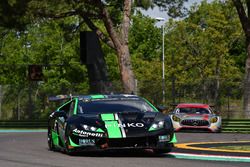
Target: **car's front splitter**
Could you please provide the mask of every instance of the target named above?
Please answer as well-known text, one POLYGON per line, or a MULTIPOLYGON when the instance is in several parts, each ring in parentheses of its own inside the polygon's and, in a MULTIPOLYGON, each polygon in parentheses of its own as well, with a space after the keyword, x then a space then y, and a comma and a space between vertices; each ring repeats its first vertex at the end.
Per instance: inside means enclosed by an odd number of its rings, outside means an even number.
MULTIPOLYGON (((170 138, 164 138, 164 136, 157 136, 149 138, 144 138, 146 139, 139 138, 113 139, 101 139, 103 141, 101 142, 89 145, 82 145, 76 144, 69 136, 69 141, 68 150, 75 152, 82 151, 101 150, 112 149, 158 149, 171 148, 173 147, 173 143, 177 143, 176 137, 173 133, 170 138)), ((100 139, 97 139, 97 141, 100 141, 100 139)), ((87 137, 86 140, 88 140, 87 137)))

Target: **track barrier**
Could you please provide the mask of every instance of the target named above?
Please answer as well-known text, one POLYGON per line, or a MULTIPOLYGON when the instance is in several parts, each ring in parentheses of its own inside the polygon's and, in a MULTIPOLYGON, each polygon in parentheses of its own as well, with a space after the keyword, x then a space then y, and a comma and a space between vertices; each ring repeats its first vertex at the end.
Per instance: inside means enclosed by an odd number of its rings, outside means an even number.
MULTIPOLYGON (((222 132, 229 133, 250 133, 250 119, 223 119, 222 122, 222 132)), ((18 121, 14 120, 2 121, 0 119, 0 128, 39 128, 46 129, 47 127, 47 120, 26 120, 18 121)))

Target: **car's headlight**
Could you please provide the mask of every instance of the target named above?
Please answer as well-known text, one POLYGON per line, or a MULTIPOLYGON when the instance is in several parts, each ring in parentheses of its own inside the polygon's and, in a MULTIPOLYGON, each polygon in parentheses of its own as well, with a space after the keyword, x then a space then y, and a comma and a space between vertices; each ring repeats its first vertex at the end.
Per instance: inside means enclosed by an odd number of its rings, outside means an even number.
POLYGON ((174 115, 172 117, 173 121, 178 122, 180 122, 181 119, 178 117, 174 115))
POLYGON ((153 123, 149 129, 149 131, 157 130, 163 128, 164 126, 164 121, 158 121, 160 122, 153 123))
POLYGON ((96 127, 87 125, 85 124, 81 124, 81 126, 84 130, 89 131, 94 131, 94 132, 98 129, 96 127))
POLYGON ((211 124, 212 123, 216 123, 218 120, 218 118, 216 117, 214 117, 210 119, 211 124))

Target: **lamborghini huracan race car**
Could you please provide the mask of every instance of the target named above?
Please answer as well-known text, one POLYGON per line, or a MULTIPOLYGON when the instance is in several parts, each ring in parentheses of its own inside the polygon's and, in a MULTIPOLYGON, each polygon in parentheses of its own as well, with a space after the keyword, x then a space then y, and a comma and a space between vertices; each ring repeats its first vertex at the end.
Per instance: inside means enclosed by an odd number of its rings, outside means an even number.
POLYGON ((176 140, 172 123, 170 117, 162 113, 148 101, 146 99, 133 95, 120 94, 118 95, 100 95, 78 96, 73 97, 61 96, 51 97, 50 101, 63 100, 67 100, 55 111, 50 114, 48 122, 48 145, 50 150, 62 150, 69 154, 76 152, 93 150, 116 149, 152 149, 157 153, 163 153, 171 151, 171 149, 176 140))
POLYGON ((221 126, 222 120, 221 122, 221 117, 215 114, 211 107, 207 104, 189 103, 181 103, 183 104, 178 104, 175 109, 170 115, 175 131, 201 131, 216 132, 220 132, 221 130, 221 126))

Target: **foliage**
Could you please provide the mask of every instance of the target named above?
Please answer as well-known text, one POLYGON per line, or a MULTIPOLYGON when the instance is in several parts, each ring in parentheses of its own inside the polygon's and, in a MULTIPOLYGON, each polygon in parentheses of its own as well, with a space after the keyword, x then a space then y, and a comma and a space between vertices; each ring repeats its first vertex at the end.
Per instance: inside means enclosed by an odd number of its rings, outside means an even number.
MULTIPOLYGON (((65 0, 51 1, 41 0, 43 1, 32 0, 28 5, 29 9, 26 14, 19 18, 21 27, 25 24, 24 29, 8 29, 12 21, 0 28, 0 84, 4 85, 4 90, 0 93, 4 94, 2 109, 4 117, 16 119, 16 114, 10 114, 18 111, 22 113, 21 119, 27 119, 32 108, 34 118, 46 118, 55 105, 48 102, 48 96, 56 94, 88 94, 89 86, 86 67, 80 64, 79 55, 79 31, 90 30, 83 17, 75 14, 72 8, 79 9, 84 12, 88 12, 90 18, 96 27, 107 37, 108 33, 95 7, 81 3, 74 7, 65 0), (32 82, 27 79, 27 70, 28 64, 38 64, 43 65, 44 81, 40 82, 32 82), (20 21, 28 15, 33 24, 20 21), (52 17, 51 12, 59 14, 52 17)), ((242 87, 241 83, 244 71, 243 67, 245 56, 243 31, 239 28, 239 21, 232 9, 232 4, 228 2, 215 1, 211 3, 204 1, 201 5, 193 7, 188 16, 181 20, 169 20, 165 25, 165 61, 166 95, 167 103, 171 103, 173 98, 194 101, 218 100, 224 104, 227 96, 240 99, 242 87)), ((137 12, 132 18, 129 30, 129 47, 133 68, 137 81, 137 94, 147 98, 155 104, 160 104, 162 97, 162 28, 154 26, 156 21, 137 12)), ((122 92, 122 86, 120 82, 119 59, 115 50, 106 42, 102 42, 109 75, 109 80, 113 82, 114 92, 122 92)), ((122 0, 106 1, 114 23, 114 28, 120 36, 120 29, 122 18, 122 0)), ((162 1, 153 1, 149 4, 145 1, 136 1, 136 3, 142 2, 145 8, 157 5, 167 8, 162 1)))
POLYGON ((162 73, 161 68, 161 61, 160 56, 162 52, 162 35, 161 28, 155 26, 156 20, 145 16, 138 12, 133 18, 133 22, 130 31, 129 45, 133 63, 133 69, 134 69, 137 81, 137 93, 148 99, 156 104, 161 103, 161 98, 158 96, 161 95, 161 80, 162 73))
MULTIPOLYGON (((231 7, 229 3, 222 3, 219 1, 215 1, 209 5, 205 0, 199 7, 195 7, 191 10, 188 18, 180 21, 170 21, 167 26, 167 35, 166 45, 168 46, 166 50, 166 59, 167 69, 169 69, 169 77, 174 76, 177 84, 177 89, 185 89, 186 85, 192 85, 197 88, 195 90, 202 94, 196 93, 197 97, 206 99, 210 97, 210 98, 215 100, 215 103, 220 103, 220 93, 227 87, 232 87, 234 83, 241 82, 242 78, 242 73, 240 68, 237 68, 241 65, 236 65, 237 59, 230 54, 232 50, 235 50, 235 45, 232 45, 236 39, 242 39, 242 31, 236 26, 239 25, 239 21, 235 15, 230 10, 231 7), (205 83, 202 85, 198 84, 200 83, 205 83)), ((238 52, 244 53, 243 49, 238 52)))
POLYGON ((139 11, 137 15, 133 17, 133 24, 130 30, 130 39, 129 37, 130 46, 129 44, 130 49, 130 53, 133 55, 131 56, 136 55, 136 57, 149 61, 158 57, 161 50, 161 42, 162 38, 160 29, 155 27, 155 20, 151 18, 143 16, 139 11))
MULTIPOLYGON (((64 94, 75 93, 86 93, 88 90, 88 80, 86 74, 86 68, 80 64, 79 57, 79 43, 78 34, 74 36, 70 42, 66 41, 65 32, 62 27, 62 23, 67 23, 67 20, 61 21, 41 22, 28 27, 26 31, 16 31, 12 30, 5 34, 1 41, 1 54, 0 61, 3 62, 1 70, 0 81, 1 85, 12 85, 9 90, 5 94, 5 99, 13 99, 18 98, 15 100, 22 99, 29 99, 29 95, 32 95, 33 102, 20 100, 18 103, 22 103, 22 110, 19 106, 15 105, 14 110, 26 111, 30 110, 30 103, 36 104, 34 110, 39 113, 47 110, 48 104, 46 100, 48 96, 52 95, 66 93, 64 94), (43 66, 44 81, 41 83, 32 82, 28 80, 28 73, 27 69, 29 64, 38 64, 43 66), (42 101, 37 101, 36 99, 40 99, 42 101)), ((68 18, 68 23, 74 21, 74 18, 68 18)), ((12 110, 6 106, 2 106, 7 110, 12 110)), ((5 103, 9 103, 4 101, 5 103)))
POLYGON ((174 18, 177 17, 182 17, 186 15, 187 10, 184 6, 184 3, 188 1, 189 0, 135 0, 135 6, 142 7, 144 9, 152 8, 156 6, 157 6, 162 10, 160 11, 166 12, 169 16, 174 18))
POLYGON ((157 5, 168 11, 175 16, 179 16, 184 0, 166 1, 159 0, 149 1, 134 1, 134 3, 130 0, 109 0, 103 1, 99 0, 87 1, 81 1, 75 0, 71 1, 65 0, 58 0, 54 1, 44 0, 22 0, 23 7, 16 0, 4 0, 0 7, 0 17, 7 8, 10 11, 14 11, 16 7, 21 7, 20 13, 14 13, 2 18, 6 20, 4 25, 9 27, 9 23, 14 27, 16 22, 21 22, 22 18, 30 18, 30 23, 39 20, 65 18, 72 16, 77 16, 79 20, 78 24, 75 24, 71 31, 79 28, 84 23, 93 31, 95 31, 99 38, 104 41, 112 48, 116 50, 118 58, 118 62, 123 89, 123 91, 127 93, 135 91, 135 80, 130 59, 130 55, 128 45, 128 35, 132 5, 138 6, 139 5, 145 8, 149 7, 151 5, 157 5), (102 22, 106 32, 101 31, 99 27, 96 26, 95 21, 98 20, 102 22))

